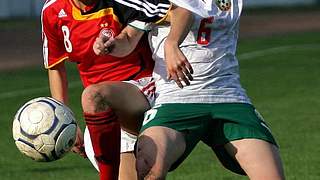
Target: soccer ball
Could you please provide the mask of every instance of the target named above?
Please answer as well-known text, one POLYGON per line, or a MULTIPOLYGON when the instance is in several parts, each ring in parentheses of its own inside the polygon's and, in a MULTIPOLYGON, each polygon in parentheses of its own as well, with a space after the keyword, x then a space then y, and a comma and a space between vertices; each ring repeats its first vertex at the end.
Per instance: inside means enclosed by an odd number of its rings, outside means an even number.
POLYGON ((17 112, 14 118, 13 125, 13 136, 16 145, 20 152, 36 161, 48 162, 59 159, 65 155, 73 146, 75 142, 77 125, 73 113, 68 107, 54 99, 49 97, 39 97, 26 102, 17 112))
POLYGON ((221 11, 228 11, 231 7, 231 0, 216 0, 216 4, 219 8, 221 11))

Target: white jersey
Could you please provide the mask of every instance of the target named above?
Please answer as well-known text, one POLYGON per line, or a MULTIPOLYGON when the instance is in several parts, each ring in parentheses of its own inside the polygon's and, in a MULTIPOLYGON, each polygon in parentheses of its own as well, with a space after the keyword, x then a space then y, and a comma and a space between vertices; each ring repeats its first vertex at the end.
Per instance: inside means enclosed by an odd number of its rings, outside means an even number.
POLYGON ((154 76, 156 83, 156 105, 166 103, 227 103, 231 102, 238 103, 251 103, 245 91, 240 85, 238 63, 236 56, 236 48, 238 36, 239 20, 242 8, 242 0, 232 0, 230 9, 226 11, 220 10, 215 3, 212 5, 211 16, 206 18, 196 15, 191 30, 180 47, 183 52, 192 66, 194 71, 193 75, 194 79, 190 85, 181 89, 176 85, 174 81, 168 81, 166 77, 167 75, 164 59, 164 42, 169 32, 170 28, 166 26, 156 26, 149 34, 149 40, 153 53, 153 57, 155 61, 154 76))

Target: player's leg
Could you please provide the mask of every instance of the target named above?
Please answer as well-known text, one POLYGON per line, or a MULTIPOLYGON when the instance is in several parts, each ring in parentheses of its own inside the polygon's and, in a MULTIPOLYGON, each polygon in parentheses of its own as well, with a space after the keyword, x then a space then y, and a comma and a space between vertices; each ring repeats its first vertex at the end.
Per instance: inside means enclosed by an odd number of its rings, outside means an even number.
POLYGON ((97 162, 99 169, 100 180, 104 180, 108 179, 113 180, 117 180, 118 178, 119 167, 120 159, 120 124, 115 114, 109 106, 102 99, 101 95, 96 90, 96 85, 90 86, 85 89, 82 95, 82 106, 84 114, 84 118, 89 131, 92 143, 95 159, 97 162))
MULTIPOLYGON (((121 153, 121 157, 119 173, 119 180, 133 180, 137 179, 137 172, 138 170, 139 175, 139 179, 165 179, 165 176, 173 162, 174 162, 180 157, 184 150, 182 149, 184 145, 182 140, 172 140, 172 138, 167 138, 174 136, 171 132, 167 132, 160 129, 159 131, 157 127, 155 128, 150 128, 152 133, 150 135, 147 130, 146 129, 147 135, 141 136, 141 140, 138 144, 137 152, 137 163, 133 153, 129 152, 121 153), (153 132, 158 134, 155 135, 154 136, 153 132), (137 170, 133 168, 137 166, 137 170), (148 138, 150 136, 153 138, 148 138)), ((95 159, 89 133, 86 130, 84 134, 85 148, 86 154, 88 158, 94 167, 99 171, 98 164, 97 160, 95 159)))
MULTIPOLYGON (((137 175, 135 166, 136 160, 134 153, 133 153, 135 141, 136 141, 136 137, 137 136, 133 137, 128 136, 128 133, 122 130, 121 133, 121 150, 120 159, 119 176, 119 180, 135 180, 137 179, 137 175)), ((88 159, 99 173, 99 169, 97 161, 95 158, 95 156, 90 136, 87 127, 84 132, 84 142, 85 152, 88 159)))
POLYGON ((136 160, 135 156, 132 150, 131 152, 121 153, 120 158, 119 178, 119 180, 136 180, 137 178, 137 174, 135 166, 136 160))
POLYGON ((121 124, 122 128, 130 132, 130 133, 137 134, 141 125, 141 122, 143 118, 143 114, 146 110, 150 108, 149 103, 143 93, 134 85, 129 83, 121 82, 104 82, 99 84, 91 86, 89 88, 86 88, 83 94, 83 99, 82 103, 85 109, 90 112, 100 111, 104 111, 111 108, 118 118, 121 124), (140 124, 136 121, 141 119, 140 124))
POLYGON ((171 103, 169 104, 163 104, 152 108, 145 113, 145 117, 141 131, 142 132, 139 136, 137 144, 137 168, 139 179, 165 179, 167 172, 173 170, 180 165, 187 156, 191 153, 193 149, 200 140, 204 128, 209 127, 203 124, 206 120, 210 118, 210 111, 207 112, 203 105, 187 104, 186 103, 182 104, 171 103))
POLYGON ((148 127, 138 138, 137 151, 137 161, 136 163, 138 175, 138 179, 151 180, 161 180, 165 178, 171 166, 184 152, 186 144, 185 143, 184 135, 179 132, 169 128, 158 126, 148 127))
POLYGON ((144 112, 150 108, 150 102, 152 98, 147 97, 148 94, 153 97, 154 93, 154 82, 149 78, 144 78, 139 80, 145 80, 144 84, 138 84, 140 83, 135 81, 123 82, 106 82, 101 84, 100 86, 103 90, 103 95, 106 102, 110 106, 117 116, 121 124, 121 128, 128 132, 132 134, 138 134, 142 123, 144 112))
POLYGON ((252 180, 281 180, 285 179, 281 161, 278 149, 276 146, 270 143, 263 140, 255 139, 242 139, 240 140, 232 141, 225 146, 228 151, 239 163, 248 176, 252 180))
POLYGON ((140 116, 141 118, 143 113, 149 106, 147 100, 138 88, 131 84, 120 82, 105 82, 92 85, 85 89, 82 95, 82 103, 85 119, 90 133, 94 151, 96 159, 98 162, 100 173, 100 179, 117 179, 118 175, 120 156, 120 127, 119 120, 117 115, 121 114, 121 118, 127 118, 126 121, 122 121, 121 123, 128 122, 125 126, 133 132, 138 129, 139 125, 138 120, 140 116))
POLYGON ((137 174, 135 166, 136 160, 136 158, 134 154, 134 148, 137 138, 137 136, 131 134, 123 130, 121 130, 121 144, 120 159, 119 176, 119 180, 136 180, 137 178, 137 174))
POLYGON ((228 104, 218 104, 212 105, 212 117, 214 118, 212 122, 212 130, 209 137, 203 141, 208 144, 212 143, 212 147, 219 159, 225 167, 234 172, 240 174, 247 174, 250 179, 276 179, 274 180, 284 179, 284 175, 281 161, 276 142, 269 128, 262 117, 252 105, 235 103, 235 104, 230 103, 228 104))

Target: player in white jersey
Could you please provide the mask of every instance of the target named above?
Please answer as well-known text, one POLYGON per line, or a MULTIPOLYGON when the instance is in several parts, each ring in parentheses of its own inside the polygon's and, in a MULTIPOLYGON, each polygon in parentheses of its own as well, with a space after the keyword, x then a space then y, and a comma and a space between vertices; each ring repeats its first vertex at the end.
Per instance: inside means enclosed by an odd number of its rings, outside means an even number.
POLYGON ((217 13, 207 18, 204 18, 198 15, 194 15, 194 21, 188 34, 179 47, 192 66, 194 72, 193 79, 190 86, 187 86, 181 89, 172 82, 167 80, 167 72, 165 71, 165 53, 164 49, 166 37, 170 31, 170 27, 166 26, 158 26, 149 33, 149 40, 155 62, 154 75, 156 79, 156 90, 158 94, 156 105, 167 103, 225 103, 229 102, 250 103, 245 92, 242 88, 239 81, 238 62, 235 55, 236 51, 236 46, 238 35, 238 21, 241 11, 241 6, 235 3, 229 11, 219 11, 217 6, 213 7, 217 13))
MULTIPOLYGON (((217 5, 212 5, 211 10, 207 12, 210 16, 204 18, 186 11, 179 15, 172 13, 171 20, 175 19, 173 23, 180 22, 181 26, 175 35, 172 35, 172 27, 159 25, 153 28, 149 34, 149 40, 155 61, 154 76, 156 80, 156 105, 146 113, 137 146, 137 167, 139 178, 150 179, 165 179, 167 172, 174 169, 188 156, 200 140, 211 147, 223 165, 228 169, 239 174, 248 175, 250 179, 284 179, 284 175, 281 161, 276 142, 262 117, 251 103, 240 83, 239 77, 238 62, 236 56, 236 45, 238 36, 239 20, 242 8, 242 0, 233 0, 225 6, 217 5), (182 18, 179 22, 176 18, 182 18), (181 52, 178 48, 179 43, 181 52)), ((105 47, 111 45, 116 48, 110 54, 118 55, 117 47, 119 47, 120 41, 105 42, 98 39, 94 48, 98 53, 104 51, 105 47)))

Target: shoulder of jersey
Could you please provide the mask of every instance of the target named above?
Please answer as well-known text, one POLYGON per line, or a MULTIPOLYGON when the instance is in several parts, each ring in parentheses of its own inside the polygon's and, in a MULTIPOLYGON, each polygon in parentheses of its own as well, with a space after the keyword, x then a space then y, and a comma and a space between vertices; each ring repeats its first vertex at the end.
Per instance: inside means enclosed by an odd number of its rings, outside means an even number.
POLYGON ((65 7, 70 5, 68 1, 67 3, 67 0, 47 0, 44 5, 42 9, 42 13, 57 14, 59 18, 60 17, 66 17, 67 15, 64 9, 64 7, 65 7))

